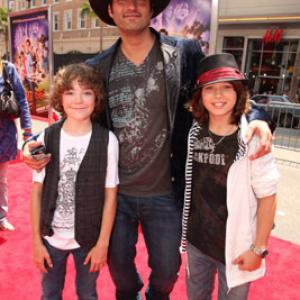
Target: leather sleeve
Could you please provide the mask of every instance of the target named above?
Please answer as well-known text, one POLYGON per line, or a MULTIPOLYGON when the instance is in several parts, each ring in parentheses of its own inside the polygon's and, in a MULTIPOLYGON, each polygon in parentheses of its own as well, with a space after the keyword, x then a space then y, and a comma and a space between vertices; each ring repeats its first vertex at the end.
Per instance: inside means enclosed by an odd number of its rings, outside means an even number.
POLYGON ((251 110, 247 113, 246 118, 247 116, 247 121, 250 122, 254 120, 262 120, 267 122, 270 128, 272 133, 273 133, 276 127, 276 125, 274 121, 272 121, 272 119, 270 115, 264 110, 265 109, 254 104, 251 105, 251 110))

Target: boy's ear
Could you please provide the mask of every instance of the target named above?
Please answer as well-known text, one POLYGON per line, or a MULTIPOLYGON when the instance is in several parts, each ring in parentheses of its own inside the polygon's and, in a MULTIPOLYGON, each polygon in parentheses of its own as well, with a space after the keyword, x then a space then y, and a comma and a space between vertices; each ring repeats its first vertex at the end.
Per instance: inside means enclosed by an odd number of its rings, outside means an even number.
POLYGON ((113 18, 113 12, 111 2, 108 6, 108 13, 111 18, 113 18))

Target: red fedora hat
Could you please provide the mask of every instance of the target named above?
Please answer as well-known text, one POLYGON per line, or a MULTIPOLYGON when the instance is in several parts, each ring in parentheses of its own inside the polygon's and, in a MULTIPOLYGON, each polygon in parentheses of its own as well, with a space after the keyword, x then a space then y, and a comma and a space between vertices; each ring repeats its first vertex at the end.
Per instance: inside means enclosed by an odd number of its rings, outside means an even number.
POLYGON ((198 87, 214 83, 226 81, 240 81, 246 85, 248 84, 248 80, 246 79, 244 75, 239 69, 239 67, 233 55, 229 53, 223 53, 219 54, 215 54, 207 56, 201 60, 198 72, 197 83, 198 87))
MULTIPOLYGON (((108 7, 112 0, 89 0, 90 4, 91 7, 100 19, 104 22, 110 25, 115 25, 113 19, 109 16, 108 11, 108 7)), ((151 4, 153 11, 153 13, 152 18, 153 18, 160 14, 168 5, 170 1, 171 0, 149 0, 151 4)))

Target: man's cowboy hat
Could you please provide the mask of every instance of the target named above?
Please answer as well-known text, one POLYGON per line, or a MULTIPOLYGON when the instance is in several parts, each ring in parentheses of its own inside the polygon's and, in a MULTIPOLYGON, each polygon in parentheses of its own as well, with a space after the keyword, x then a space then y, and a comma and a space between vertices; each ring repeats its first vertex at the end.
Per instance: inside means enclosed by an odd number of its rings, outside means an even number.
MULTIPOLYGON (((110 25, 115 25, 113 19, 109 16, 108 11, 108 7, 112 0, 89 0, 90 4, 91 7, 101 20, 106 23, 110 25)), ((152 18, 153 18, 160 14, 168 5, 170 1, 171 0, 148 0, 150 1, 153 12, 152 18)))

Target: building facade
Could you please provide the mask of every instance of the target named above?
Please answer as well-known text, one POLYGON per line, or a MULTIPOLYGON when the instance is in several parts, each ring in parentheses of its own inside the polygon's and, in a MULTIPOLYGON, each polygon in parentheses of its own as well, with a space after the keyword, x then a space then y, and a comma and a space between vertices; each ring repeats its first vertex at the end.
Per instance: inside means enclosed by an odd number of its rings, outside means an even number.
MULTIPOLYGON (((18 12, 41 7, 51 7, 52 13, 52 26, 53 48, 54 54, 66 54, 75 52, 89 54, 93 54, 110 46, 116 39, 118 35, 116 28, 108 25, 102 22, 96 17, 91 17, 88 12, 82 14, 82 5, 88 0, 13 0, 0 0, 1 4, 5 7, 9 8, 10 12, 18 12)), ((5 49, 4 45, 0 45, 3 51, 5 49)))
POLYGON ((219 18, 217 42, 217 52, 223 51, 232 53, 236 58, 242 70, 250 80, 250 87, 253 94, 261 93, 276 94, 287 94, 291 100, 298 102, 300 97, 300 0, 272 0, 266 1, 256 0, 248 1, 226 0, 221 0, 219 4, 219 18))

